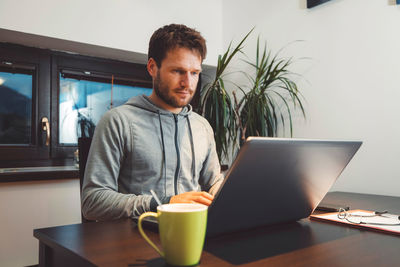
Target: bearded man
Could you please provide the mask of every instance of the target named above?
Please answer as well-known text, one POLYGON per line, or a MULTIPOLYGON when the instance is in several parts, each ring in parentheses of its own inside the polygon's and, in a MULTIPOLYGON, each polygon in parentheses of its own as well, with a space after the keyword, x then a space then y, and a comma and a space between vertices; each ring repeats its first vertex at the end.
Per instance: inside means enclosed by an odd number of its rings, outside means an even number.
POLYGON ((205 40, 199 32, 184 25, 171 24, 163 27, 154 32, 149 43, 147 70, 153 79, 153 91, 149 97, 143 95, 131 98, 128 102, 107 112, 97 125, 88 157, 82 191, 82 211, 85 218, 91 220, 108 220, 126 217, 136 217, 147 211, 156 211, 157 203, 149 191, 153 190, 163 203, 198 203, 210 205, 216 192, 223 180, 216 151, 212 128, 204 118, 192 111, 190 103, 197 87, 202 63, 206 55, 206 47, 205 40))

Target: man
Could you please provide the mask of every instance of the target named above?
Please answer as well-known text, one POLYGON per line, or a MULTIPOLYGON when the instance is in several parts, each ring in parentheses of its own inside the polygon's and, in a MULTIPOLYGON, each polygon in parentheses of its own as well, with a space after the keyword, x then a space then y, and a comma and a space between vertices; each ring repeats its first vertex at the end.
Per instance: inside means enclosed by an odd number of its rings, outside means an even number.
POLYGON ((151 38, 149 45, 147 69, 153 79, 153 90, 150 97, 140 96, 132 98, 125 104, 107 112, 97 125, 88 158, 82 192, 82 211, 85 218, 93 220, 105 220, 136 216, 151 210, 156 211, 157 203, 149 191, 153 189, 163 203, 198 203, 210 205, 217 190, 223 179, 216 151, 212 128, 204 118, 193 112, 190 103, 198 83, 202 62, 206 55, 205 39, 196 31, 183 25, 172 24, 158 29, 151 38))

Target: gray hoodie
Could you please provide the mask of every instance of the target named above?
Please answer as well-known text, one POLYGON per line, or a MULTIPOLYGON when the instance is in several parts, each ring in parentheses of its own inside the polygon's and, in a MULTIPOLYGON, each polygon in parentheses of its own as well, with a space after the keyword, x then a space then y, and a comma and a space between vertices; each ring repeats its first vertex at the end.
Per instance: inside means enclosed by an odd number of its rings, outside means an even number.
POLYGON ((128 102, 107 112, 97 125, 88 157, 82 191, 82 212, 87 219, 104 220, 136 216, 156 208, 156 203, 149 192, 152 188, 164 203, 168 203, 171 196, 190 191, 207 191, 214 195, 223 179, 216 151, 212 128, 204 118, 193 112, 190 105, 184 107, 178 115, 155 106, 145 95, 131 98, 128 102))

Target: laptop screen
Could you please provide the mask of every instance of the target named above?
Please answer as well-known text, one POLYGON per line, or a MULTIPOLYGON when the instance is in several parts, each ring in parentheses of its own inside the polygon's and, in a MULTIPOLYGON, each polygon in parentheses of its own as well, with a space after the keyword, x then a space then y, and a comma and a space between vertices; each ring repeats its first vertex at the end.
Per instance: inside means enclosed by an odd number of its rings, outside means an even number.
POLYGON ((259 137, 249 137, 241 148, 214 200, 209 209, 207 234, 211 235, 251 228, 258 226, 298 220, 309 216, 326 194, 360 147, 363 142, 357 141, 314 140, 259 137))

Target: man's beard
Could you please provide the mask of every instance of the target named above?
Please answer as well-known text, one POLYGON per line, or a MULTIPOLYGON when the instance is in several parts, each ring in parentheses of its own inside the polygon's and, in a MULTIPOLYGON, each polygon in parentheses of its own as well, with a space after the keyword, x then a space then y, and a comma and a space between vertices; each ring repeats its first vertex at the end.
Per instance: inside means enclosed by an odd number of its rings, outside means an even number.
MULTIPOLYGON (((153 84, 153 88, 157 96, 167 104, 175 108, 181 108, 185 106, 190 103, 194 95, 193 93, 188 100, 183 103, 179 103, 173 96, 168 94, 168 92, 174 90, 172 89, 171 89, 161 81, 160 74, 161 73, 157 73, 157 75, 155 79, 153 84)), ((185 89, 190 91, 192 90, 190 89, 185 89)))

